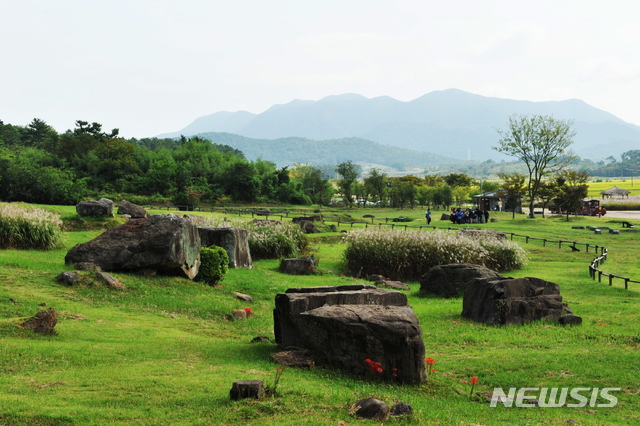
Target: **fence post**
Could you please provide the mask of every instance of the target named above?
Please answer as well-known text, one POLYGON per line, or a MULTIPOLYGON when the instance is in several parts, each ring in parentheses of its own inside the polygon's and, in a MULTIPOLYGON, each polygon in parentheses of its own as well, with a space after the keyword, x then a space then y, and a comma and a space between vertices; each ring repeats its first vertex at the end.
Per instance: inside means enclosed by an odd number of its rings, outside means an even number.
POLYGON ((601 283, 601 279, 602 273, 599 269, 598 271, 598 282, 601 283))
POLYGON ((613 276, 611 275, 609 275, 609 286, 612 286, 613 276))
POLYGON ((628 286, 629 278, 625 278, 625 289, 628 290, 628 286))
POLYGON ((543 239, 543 247, 546 247, 546 244, 547 240, 545 239, 543 239))

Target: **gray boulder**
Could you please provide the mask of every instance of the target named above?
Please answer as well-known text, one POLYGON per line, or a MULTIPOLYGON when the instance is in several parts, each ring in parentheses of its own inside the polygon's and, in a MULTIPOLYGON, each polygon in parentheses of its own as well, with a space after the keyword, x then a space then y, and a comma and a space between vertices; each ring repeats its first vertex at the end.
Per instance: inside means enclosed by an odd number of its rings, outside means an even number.
POLYGON ((462 316, 477 322, 490 324, 509 325, 514 324, 519 325, 538 320, 558 320, 563 316, 572 312, 563 304, 558 285, 538 278, 527 277, 515 279, 510 278, 494 279, 476 279, 469 283, 464 294, 462 316))
POLYGON ((410 306, 346 305, 322 306, 303 313, 298 318, 299 329, 303 330, 304 347, 312 351, 326 363, 356 374, 371 374, 382 379, 400 383, 417 384, 425 381, 426 377, 424 361, 425 351, 418 319, 410 306), (364 360, 369 359, 381 364, 382 372, 371 372, 364 360))
POLYGON ((228 255, 230 268, 252 268, 252 261, 248 241, 248 230, 240 228, 225 228, 199 227, 198 232, 200 236, 202 247, 216 246, 224 248, 228 255))
POLYGON ((113 216, 114 203, 110 200, 105 198, 101 198, 100 200, 90 200, 82 201, 76 205, 76 211, 79 216, 113 216))
POLYGON ((145 218, 149 216, 147 211, 142 207, 138 205, 132 203, 126 200, 121 200, 118 207, 117 214, 122 215, 128 215, 132 218, 145 218))
POLYGON ((280 272, 291 275, 306 275, 312 273, 315 269, 318 263, 318 259, 312 256, 298 258, 282 259, 280 265, 280 272))
POLYGON ((104 271, 138 272, 154 270, 161 274, 182 276, 193 279, 197 274, 200 263, 200 238, 196 226, 191 222, 172 214, 166 215, 154 215, 146 219, 133 219, 122 225, 109 229, 95 239, 83 244, 78 244, 69 251, 65 258, 65 263, 70 264, 82 262, 88 262, 96 264, 104 271))
POLYGON ((375 398, 371 397, 356 402, 351 407, 356 417, 365 419, 376 420, 382 422, 386 421, 390 415, 390 408, 388 404, 375 398))
POLYGON ((397 291, 378 289, 369 285, 330 287, 306 288, 305 292, 295 293, 289 291, 276 295, 274 315, 274 329, 276 341, 281 348, 293 347, 309 349, 322 362, 356 374, 373 374, 377 377, 400 383, 420 383, 426 380, 424 361, 425 351, 419 322, 411 307, 407 305, 406 295, 397 291), (366 359, 381 363, 382 372, 372 372, 366 363, 366 359))
POLYGON ((461 296, 464 292, 469 282, 477 278, 498 279, 504 277, 495 271, 480 265, 470 264, 449 264, 435 266, 429 269, 420 279, 420 291, 446 297, 448 298, 461 296))
POLYGON ((80 276, 74 272, 68 271, 64 272, 63 272, 57 276, 56 276, 55 280, 60 283, 70 286, 74 285, 80 281, 80 276))

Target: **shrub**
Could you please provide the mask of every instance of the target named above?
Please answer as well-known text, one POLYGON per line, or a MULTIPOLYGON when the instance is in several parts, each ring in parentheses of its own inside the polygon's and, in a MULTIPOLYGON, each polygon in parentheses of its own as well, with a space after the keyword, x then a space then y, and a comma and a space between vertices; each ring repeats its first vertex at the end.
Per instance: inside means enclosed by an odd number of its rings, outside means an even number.
POLYGON ((62 235, 61 228, 62 222, 57 215, 40 208, 22 207, 14 204, 0 203, 0 248, 27 249, 53 249, 62 246, 62 235))
POLYGON ((526 260, 525 251, 515 243, 491 238, 477 238, 440 231, 414 232, 408 231, 367 229, 350 234, 347 240, 348 244, 344 256, 349 275, 358 276, 366 276, 376 274, 403 280, 417 280, 429 269, 434 266, 455 263, 472 263, 503 271, 522 267, 526 260))
POLYGON ((223 248, 215 246, 209 247, 201 247, 200 254, 201 263, 197 277, 196 277, 198 281, 203 281, 210 285, 214 284, 222 280, 224 276, 228 271, 229 259, 228 255, 223 248))

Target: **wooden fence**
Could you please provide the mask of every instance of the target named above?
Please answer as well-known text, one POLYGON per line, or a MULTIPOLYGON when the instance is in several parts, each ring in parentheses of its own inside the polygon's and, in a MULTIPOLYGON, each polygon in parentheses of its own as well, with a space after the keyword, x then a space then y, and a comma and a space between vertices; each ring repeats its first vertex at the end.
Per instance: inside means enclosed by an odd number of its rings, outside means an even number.
MULTIPOLYGON (((589 254, 589 249, 593 249, 597 256, 592 260, 589 266, 590 277, 594 280, 598 277, 598 282, 602 282, 602 276, 608 277, 610 286, 612 286, 614 278, 624 280, 625 289, 628 289, 629 283, 640 283, 640 281, 626 277, 605 272, 598 268, 607 260, 608 250, 603 246, 569 240, 554 240, 529 236, 508 232, 503 233, 510 236, 512 241, 515 237, 524 238, 527 245, 530 241, 541 241, 544 248, 548 244, 557 244, 560 250, 563 244, 568 245, 574 251, 580 251, 577 246, 584 246, 585 252, 589 254)), ((324 223, 336 223, 336 226, 347 225, 352 229, 355 224, 364 225, 366 229, 370 226, 381 228, 382 226, 406 230, 410 228, 419 230, 426 229, 440 230, 479 229, 483 228, 471 228, 447 227, 428 225, 409 225, 400 218, 394 217, 385 217, 383 222, 374 223, 374 217, 370 218, 371 222, 363 221, 341 220, 344 215, 336 212, 324 211, 320 213, 312 213, 322 215, 324 223)), ((188 206, 154 207, 146 206, 147 209, 169 210, 213 212, 218 212, 228 215, 249 215, 253 218, 257 216, 269 218, 274 217, 282 219, 299 216, 309 216, 311 212, 304 210, 294 210, 271 212, 265 209, 203 208, 188 206)))

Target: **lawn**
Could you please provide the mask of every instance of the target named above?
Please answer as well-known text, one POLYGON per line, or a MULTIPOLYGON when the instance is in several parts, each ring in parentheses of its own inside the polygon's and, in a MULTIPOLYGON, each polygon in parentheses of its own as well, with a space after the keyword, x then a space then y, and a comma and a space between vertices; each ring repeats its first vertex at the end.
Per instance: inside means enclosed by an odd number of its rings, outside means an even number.
MULTIPOLYGON (((412 418, 391 418, 386 424, 447 425, 536 425, 540 424, 621 425, 640 424, 639 404, 640 338, 640 284, 630 284, 630 290, 624 290, 622 281, 598 283, 589 277, 588 266, 596 254, 540 241, 514 237, 528 252, 531 259, 525 268, 507 274, 514 277, 533 276, 559 283, 564 300, 584 320, 581 326, 567 327, 541 322, 520 327, 490 327, 460 318, 462 299, 443 299, 419 293, 419 282, 410 282, 409 301, 421 322, 427 355, 437 361, 428 382, 415 386, 401 386, 358 377, 329 368, 287 369, 278 384, 278 396, 259 400, 229 401, 229 390, 235 380, 258 379, 272 386, 277 366, 269 357, 279 349, 272 342, 250 343, 251 339, 261 335, 273 337, 274 295, 288 288, 365 282, 341 275, 343 240, 341 231, 312 234, 310 244, 320 261, 318 275, 295 277, 278 273, 278 260, 257 260, 252 270, 231 270, 217 288, 182 279, 115 274, 129 289, 117 292, 94 283, 76 287, 60 286, 53 278, 70 267, 63 265, 67 249, 100 234, 99 228, 66 232, 66 248, 49 251, 0 250, 0 425, 117 425, 121 424, 166 425, 341 425, 370 423, 350 417, 348 407, 351 402, 372 395, 387 402, 407 401, 415 408, 412 418), (479 377, 475 392, 514 387, 619 388, 616 407, 508 408, 469 398, 471 376, 479 377), (23 318, 31 316, 44 306, 54 308, 61 314, 56 336, 37 336, 16 326, 23 318), (230 311, 250 305, 256 316, 244 321, 229 320, 230 311), (234 298, 235 291, 252 295, 253 303, 241 302, 234 298)), ((561 217, 529 219, 505 213, 496 213, 497 222, 477 226, 541 238, 576 241, 607 247, 610 255, 602 270, 640 280, 637 241, 640 231, 598 234, 571 226, 599 225, 622 229, 619 219, 578 217, 567 222, 561 217)), ((423 210, 393 210, 360 209, 347 211, 352 222, 372 222, 364 214, 372 214, 386 227, 385 217, 407 216, 411 221, 394 225, 398 232, 425 232, 423 210)), ((364 223, 349 224, 342 210, 339 231, 365 227, 364 223)), ((69 220, 73 218, 73 208, 52 208, 69 220)), ((442 212, 434 212, 434 226, 459 227, 437 220, 442 212)))

